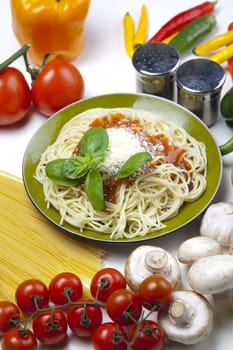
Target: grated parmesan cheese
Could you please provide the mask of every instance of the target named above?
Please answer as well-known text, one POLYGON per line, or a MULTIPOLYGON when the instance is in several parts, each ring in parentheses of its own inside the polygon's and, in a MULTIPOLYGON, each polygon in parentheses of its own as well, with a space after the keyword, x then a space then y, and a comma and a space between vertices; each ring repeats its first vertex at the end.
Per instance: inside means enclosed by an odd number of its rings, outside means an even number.
POLYGON ((115 127, 106 129, 109 139, 109 144, 105 156, 104 161, 98 166, 99 170, 110 175, 115 174, 120 168, 130 157, 136 153, 141 152, 146 150, 141 144, 138 135, 132 133, 130 130, 121 128, 113 128, 115 127))

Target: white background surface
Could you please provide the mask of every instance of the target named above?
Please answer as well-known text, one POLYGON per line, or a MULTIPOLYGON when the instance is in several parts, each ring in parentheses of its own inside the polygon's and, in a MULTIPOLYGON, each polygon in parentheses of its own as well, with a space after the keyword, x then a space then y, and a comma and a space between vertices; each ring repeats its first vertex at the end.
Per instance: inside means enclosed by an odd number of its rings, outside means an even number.
MULTIPOLYGON (((109 93, 130 92, 135 92, 135 73, 130 61, 127 56, 124 49, 122 20, 125 12, 129 11, 137 22, 139 17, 142 1, 136 0, 92 0, 86 24, 86 45, 82 53, 74 62, 80 70, 85 80, 85 98, 109 93)), ((27 143, 39 127, 46 121, 45 117, 33 111, 28 122, 20 127, 0 128, 0 169, 16 175, 21 176, 22 160, 27 143)), ((174 344, 166 345, 166 349, 175 350, 181 349, 200 350, 210 349, 215 350, 232 350, 233 330, 233 311, 229 307, 229 301, 218 302, 215 313, 215 322, 214 329, 210 337, 203 343, 190 347, 174 344)), ((145 0, 148 9, 150 25, 149 25, 148 38, 152 36, 166 21, 179 12, 202 2, 195 0, 145 0)), ((10 5, 8 0, 1 0, 0 23, 0 61, 4 60, 20 47, 13 34, 11 27, 10 5)), ((165 237, 148 241, 144 244, 158 245, 169 250, 175 254, 178 246, 183 240, 191 236, 199 234, 199 219, 180 230, 165 237)), ((133 243, 124 245, 99 244, 106 252, 104 265, 116 267, 123 271, 124 261, 128 255, 138 244, 133 243)), ((214 201, 233 201, 233 187, 230 181, 230 171, 233 164, 233 154, 223 157, 223 174, 220 188, 214 201)), ((217 26, 212 32, 210 36, 225 32, 229 23, 233 21, 232 12, 232 0, 219 0, 216 10, 217 26)), ((217 122, 210 130, 218 145, 222 144, 232 136, 232 131, 225 124, 220 115, 217 122)), ((92 349, 90 342, 81 341, 73 337, 67 344, 55 349, 92 349)), ((14 66, 20 68, 25 74, 29 82, 30 80, 24 68, 23 61, 20 59, 15 62, 14 66)), ((222 94, 233 84, 228 73, 222 94)), ((191 50, 183 57, 183 61, 192 56, 191 50)))

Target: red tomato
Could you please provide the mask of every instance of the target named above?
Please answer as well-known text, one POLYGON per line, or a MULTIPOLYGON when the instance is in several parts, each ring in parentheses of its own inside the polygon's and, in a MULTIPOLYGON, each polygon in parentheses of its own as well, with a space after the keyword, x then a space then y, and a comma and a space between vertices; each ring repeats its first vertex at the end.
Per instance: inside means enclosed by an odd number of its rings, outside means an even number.
POLYGON ((37 76, 33 84, 32 89, 32 100, 37 110, 44 115, 49 116, 56 112, 60 109, 82 98, 84 90, 84 81, 82 76, 79 70, 72 64, 68 62, 63 59, 58 58, 50 61, 43 67, 37 76))
POLYGON ((19 321, 20 319, 20 313, 18 308, 14 303, 7 301, 0 301, 0 335, 2 335, 12 328, 15 327, 15 322, 19 321))
POLYGON ((62 341, 66 337, 67 331, 67 322, 65 314, 62 310, 57 309, 40 313, 34 318, 32 325, 34 333, 36 337, 41 343, 49 345, 56 344, 62 341))
POLYGON ((146 320, 142 322, 138 330, 138 325, 134 324, 131 329, 129 335, 129 342, 133 341, 132 348, 134 350, 160 350, 163 348, 164 344, 164 334, 163 330, 159 327, 157 323, 151 320, 146 320))
POLYGON ((151 275, 143 280, 140 284, 138 289, 138 293, 139 297, 142 301, 144 306, 149 309, 154 308, 156 307, 156 311, 168 305, 170 301, 172 291, 172 287, 170 283, 167 279, 160 275, 151 275))
POLYGON ((92 296, 102 302, 106 302, 108 298, 115 290, 120 289, 126 288, 126 282, 125 278, 120 271, 117 270, 113 268, 103 268, 96 273, 91 280, 90 289, 92 296))
POLYGON ((17 304, 22 311, 26 313, 30 313, 35 311, 36 310, 35 301, 34 302, 35 298, 40 309, 41 308, 46 307, 49 301, 49 294, 48 290, 46 286, 42 281, 34 279, 28 279, 20 284, 17 288, 15 294, 17 304))
POLYGON ((1 346, 1 350, 36 350, 37 348, 37 341, 35 335, 29 330, 19 330, 18 328, 14 328, 10 330, 3 336, 1 346))
POLYGON ((69 272, 62 272, 54 277, 51 281, 49 285, 49 292, 50 298, 52 302, 58 305, 62 305, 68 302, 67 294, 68 295, 70 300, 72 301, 76 301, 82 297, 83 292, 83 288, 81 280, 76 274, 69 272))
POLYGON ((106 309, 109 316, 113 321, 121 325, 125 326, 130 325, 136 321, 133 320, 139 320, 142 310, 142 304, 140 300, 137 295, 130 290, 126 289, 120 289, 113 292, 108 299, 106 305, 106 309))
MULTIPOLYGON (((68 324, 73 333, 81 337, 88 337, 92 335, 94 331, 102 322, 102 311, 100 307, 93 305, 91 305, 85 304, 85 301, 83 301, 83 305, 74 306, 68 309, 67 318, 68 324)), ((86 302, 90 302, 90 300, 86 301, 86 302)))
POLYGON ((95 350, 126 350, 127 346, 125 340, 124 340, 126 337, 124 329, 120 326, 112 322, 108 322, 101 324, 95 331, 92 338, 92 343, 95 350))
POLYGON ((22 73, 18 69, 11 67, 7 67, 0 71, 0 126, 4 126, 13 124, 23 119, 27 114, 30 108, 31 102, 31 94, 30 89, 22 73))

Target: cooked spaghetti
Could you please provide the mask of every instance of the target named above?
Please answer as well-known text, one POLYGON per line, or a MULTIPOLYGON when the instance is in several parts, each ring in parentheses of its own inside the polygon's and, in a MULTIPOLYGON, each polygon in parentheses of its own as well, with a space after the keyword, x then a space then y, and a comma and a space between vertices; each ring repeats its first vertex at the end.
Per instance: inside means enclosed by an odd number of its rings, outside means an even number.
POLYGON ((42 155, 36 171, 36 178, 43 186, 44 195, 49 207, 51 205, 58 210, 61 216, 61 224, 65 221, 83 231, 88 229, 104 233, 112 239, 130 238, 144 235, 164 228, 166 220, 178 214, 179 210, 184 203, 194 201, 202 195, 206 188, 207 159, 205 145, 195 139, 183 129, 170 122, 158 118, 152 113, 142 110, 126 108, 115 108, 111 109, 95 108, 86 111, 74 117, 64 125, 55 142, 46 149, 42 155), (103 178, 104 196, 107 210, 101 211, 94 210, 85 193, 83 184, 67 187, 56 184, 46 176, 45 168, 47 163, 55 159, 71 157, 77 153, 79 143, 86 130, 95 127, 105 127, 109 138, 109 144, 102 162, 98 166, 103 178), (131 156, 139 151, 148 151, 153 158, 141 167, 132 175, 125 179, 116 178, 116 174, 125 161, 131 156))

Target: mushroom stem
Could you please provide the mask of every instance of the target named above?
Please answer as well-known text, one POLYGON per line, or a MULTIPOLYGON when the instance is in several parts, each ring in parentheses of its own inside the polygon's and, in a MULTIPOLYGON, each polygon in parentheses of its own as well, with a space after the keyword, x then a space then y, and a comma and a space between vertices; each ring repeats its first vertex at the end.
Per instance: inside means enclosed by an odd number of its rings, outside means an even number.
POLYGON ((184 301, 180 299, 177 299, 173 301, 174 302, 170 305, 169 312, 169 316, 172 322, 182 327, 187 327, 191 322, 194 316, 194 311, 191 305, 186 301, 184 301))
POLYGON ((162 251, 157 250, 153 250, 146 253, 145 258, 145 266, 150 272, 154 274, 158 274, 165 270, 166 267, 166 272, 170 272, 171 268, 169 264, 168 263, 168 258, 166 253, 162 251))
POLYGON ((229 241, 229 249, 228 254, 231 255, 233 254, 233 229, 231 233, 230 232, 229 241))

